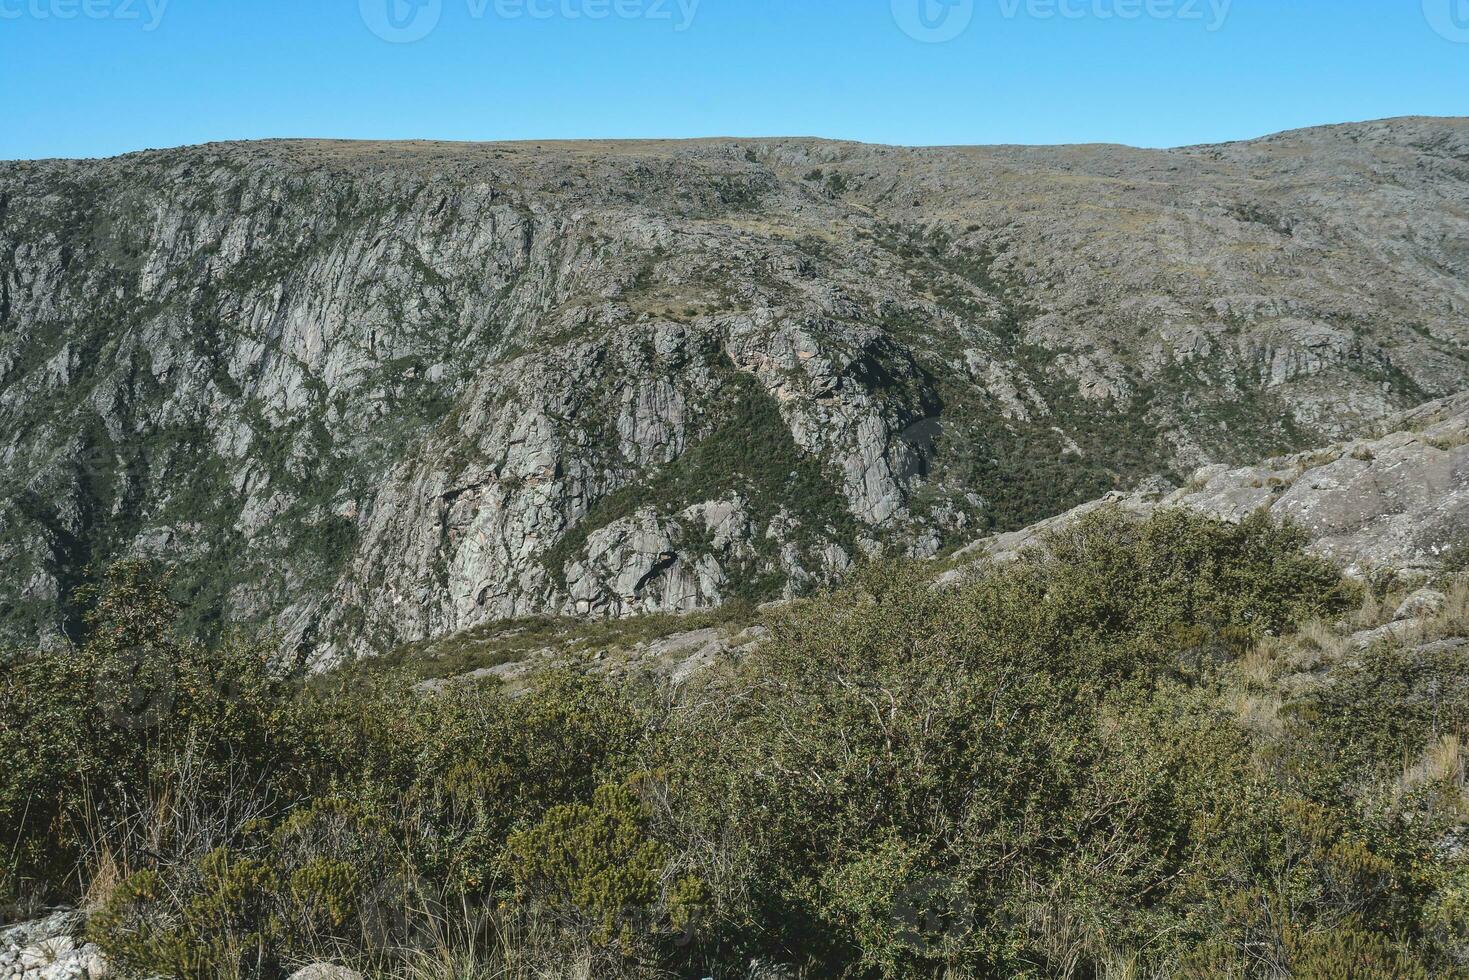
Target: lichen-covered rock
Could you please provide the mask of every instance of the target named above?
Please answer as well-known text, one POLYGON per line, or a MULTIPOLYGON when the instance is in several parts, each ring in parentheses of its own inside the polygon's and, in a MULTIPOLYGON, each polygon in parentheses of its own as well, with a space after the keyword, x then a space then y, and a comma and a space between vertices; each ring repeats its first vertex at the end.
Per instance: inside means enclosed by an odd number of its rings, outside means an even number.
POLYGON ((43 918, 0 928, 0 946, 14 946, 19 947, 30 946, 58 936, 72 935, 80 932, 86 917, 78 911, 63 909, 58 910, 43 918))
POLYGON ((291 974, 290 980, 364 980, 363 975, 356 971, 338 965, 323 963, 309 965, 291 974))
POLYGON ((1409 621, 1422 619, 1436 614, 1443 610, 1447 602, 1447 597, 1443 592, 1432 589, 1419 589, 1410 594, 1398 607, 1394 615, 1394 621, 1409 621))

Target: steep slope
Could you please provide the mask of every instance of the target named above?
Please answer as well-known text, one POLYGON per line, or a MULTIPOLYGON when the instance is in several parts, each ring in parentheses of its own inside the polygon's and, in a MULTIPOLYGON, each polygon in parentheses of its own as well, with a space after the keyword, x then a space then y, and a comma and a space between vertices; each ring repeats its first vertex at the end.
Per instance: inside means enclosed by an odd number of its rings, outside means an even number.
POLYGON ((232 622, 270 626, 303 655, 386 648, 524 614, 627 615, 797 592, 837 577, 861 551, 890 547, 928 555, 992 529, 1014 529, 1148 474, 1320 445, 1469 381, 1469 122, 1411 119, 1298 132, 1249 143, 1154 152, 1115 147, 901 149, 807 140, 552 144, 229 143, 96 161, 0 163, 0 456, 8 482, 0 522, 4 634, 19 641, 76 627, 69 594, 97 562, 128 551, 173 560, 201 630, 232 622))
MULTIPOLYGON (((1406 595, 1418 585, 1469 568, 1469 396, 1469 392, 1427 404, 1385 420, 1380 431, 1348 442, 1240 467, 1219 464, 1201 468, 1183 488, 1154 487, 1107 495, 1023 529, 984 537, 933 566, 940 586, 952 586, 984 568, 1016 560, 1027 549, 1044 547, 1049 536, 1065 532, 1090 515, 1109 510, 1140 522, 1167 508, 1189 510, 1233 524, 1263 511, 1306 532, 1308 551, 1326 558, 1348 575, 1406 595)), ((654 674, 681 684, 703 674, 708 667, 747 656, 766 635, 756 610, 730 607, 698 616, 657 616, 613 623, 561 620, 508 622, 475 629, 397 651, 380 666, 408 665, 426 679, 423 690, 443 690, 451 679, 463 683, 491 680, 523 686, 547 669, 578 669, 601 675, 654 674)), ((1405 633, 1417 618, 1431 618, 1441 610, 1431 601, 1421 608, 1404 604, 1403 616, 1358 632, 1353 641, 1365 643, 1405 633)), ((1399 610, 1395 602, 1382 610, 1390 615, 1399 610)), ((1431 591, 1412 594, 1430 601, 1431 591)))
POLYGON ((1142 518, 1162 508, 1183 508, 1235 523, 1261 511, 1302 528, 1310 540, 1310 550, 1336 563, 1347 575, 1359 578, 1388 574, 1411 581, 1469 563, 1469 392, 1425 404, 1384 421, 1378 431, 1348 442, 1239 467, 1220 464, 1200 468, 1182 489, 1156 487, 1111 494, 1024 529, 984 538, 958 552, 946 580, 954 580, 966 565, 982 559, 1006 560, 1050 534, 1099 509, 1111 507, 1142 518))

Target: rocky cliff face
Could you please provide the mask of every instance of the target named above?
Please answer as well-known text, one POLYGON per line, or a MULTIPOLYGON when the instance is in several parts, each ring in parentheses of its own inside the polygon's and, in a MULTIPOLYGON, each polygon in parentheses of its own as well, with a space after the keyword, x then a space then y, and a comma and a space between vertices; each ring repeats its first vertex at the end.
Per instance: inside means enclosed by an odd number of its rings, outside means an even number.
MULTIPOLYGON (((1463 573, 1469 569, 1469 396, 1469 392, 1426 404, 1384 420, 1379 431, 1355 440, 1240 467, 1219 464, 1200 468, 1182 488, 1154 479, 1132 492, 1114 492, 1020 530, 988 535, 932 564, 936 585, 943 589, 1019 557, 1026 550, 1046 548, 1050 538, 1101 510, 1140 522, 1169 509, 1190 510, 1224 522, 1240 522, 1262 511, 1281 521, 1290 521, 1305 533, 1307 550, 1328 559, 1350 577, 1369 581, 1380 598, 1370 622, 1357 613, 1333 625, 1345 652, 1388 641, 1418 647, 1449 639, 1463 647, 1463 573)), ((566 621, 496 623, 400 650, 397 657, 426 678, 417 688, 427 693, 449 690, 452 685, 494 680, 513 695, 526 690, 546 671, 569 669, 615 678, 659 676, 676 686, 720 677, 705 671, 746 657, 765 641, 769 628, 747 609, 731 608, 699 616, 662 616, 615 623, 566 621)))
POLYGON ((275 629, 287 646, 314 657, 384 648, 526 613, 622 616, 798 592, 839 577, 862 553, 887 548, 928 555, 992 529, 1012 529, 1149 474, 1319 445, 1469 383, 1469 122, 1399 120, 1293 133, 1245 144, 1151 152, 1117 147, 904 149, 802 140, 590 144, 232 143, 86 162, 0 163, 0 549, 5 639, 55 641, 76 623, 71 593, 97 562, 128 552, 172 561, 201 630, 236 621, 275 629))

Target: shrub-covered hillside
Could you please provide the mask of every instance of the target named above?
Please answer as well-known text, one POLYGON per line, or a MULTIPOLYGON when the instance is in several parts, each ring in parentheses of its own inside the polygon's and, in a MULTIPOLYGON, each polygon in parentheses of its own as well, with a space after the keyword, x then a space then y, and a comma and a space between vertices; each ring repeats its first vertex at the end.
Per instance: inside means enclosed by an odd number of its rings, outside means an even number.
POLYGON ((307 680, 244 641, 207 648, 177 636, 164 582, 146 565, 118 565, 89 598, 85 641, 61 651, 12 655, 0 671, 0 888, 18 913, 61 901, 90 909, 87 930, 122 976, 281 977, 303 962, 334 959, 376 977, 424 979, 561 976, 712 977, 1430 977, 1464 975, 1469 961, 1469 865, 1463 735, 1469 712, 1469 592, 1462 577, 1417 594, 1401 619, 1393 586, 1358 588, 1303 552, 1301 535, 1259 517, 1234 526, 1166 510, 1139 524, 1102 510, 1006 564, 940 590, 920 565, 872 566, 842 590, 767 613, 767 640, 683 687, 553 672, 516 697, 491 684, 415 693, 412 668, 356 669, 307 680))

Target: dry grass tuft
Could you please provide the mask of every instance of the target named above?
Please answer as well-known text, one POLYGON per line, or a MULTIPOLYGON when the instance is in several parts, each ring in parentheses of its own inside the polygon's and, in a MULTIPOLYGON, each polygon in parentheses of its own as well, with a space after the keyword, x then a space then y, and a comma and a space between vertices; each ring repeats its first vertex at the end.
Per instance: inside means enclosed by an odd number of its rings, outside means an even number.
POLYGON ((82 900, 82 908, 92 910, 99 909, 105 904, 125 878, 126 873, 119 863, 112 849, 104 845, 94 853, 88 870, 89 874, 82 900))
POLYGON ((1396 787, 1396 796, 1401 797, 1419 788, 1438 785, 1459 793, 1463 798, 1463 804, 1469 808, 1469 795, 1465 795, 1466 787, 1466 767, 1469 763, 1469 752, 1462 738, 1456 735, 1442 737, 1430 746, 1418 760, 1406 765, 1396 787))
POLYGON ((1398 605, 1389 598, 1380 597, 1374 589, 1365 589, 1361 607, 1354 613, 1349 615, 1345 620, 1354 631, 1372 629, 1385 624, 1391 620, 1398 605))
POLYGON ((569 935, 539 914, 504 916, 495 911, 463 905, 459 908, 420 912, 418 918, 423 926, 423 939, 413 949, 399 950, 370 975, 396 980, 590 980, 594 977, 621 975, 611 964, 599 963, 589 947, 579 938, 569 935))
POLYGON ((1282 705, 1281 698, 1273 694, 1253 694, 1241 693, 1236 696, 1234 706, 1240 727, 1255 734, 1268 737, 1275 737, 1284 733, 1284 725, 1280 716, 1282 705))
POLYGON ((1297 669, 1314 669, 1322 663, 1333 663, 1340 660, 1349 650, 1349 638, 1332 624, 1318 620, 1313 620, 1303 626, 1295 638, 1295 651, 1291 661, 1297 669))
POLYGON ((1439 436, 1426 437, 1423 441, 1434 448, 1446 452, 1469 445, 1469 431, 1458 431, 1439 436))
POLYGON ((1239 661, 1238 668, 1242 678, 1248 683, 1262 688, 1271 687, 1279 675, 1281 662, 1288 648, 1285 641, 1272 638, 1253 646, 1239 661))
POLYGON ((1469 632, 1469 575, 1461 575, 1454 580, 1446 591, 1446 601, 1443 609, 1433 621, 1432 627, 1446 635, 1463 635, 1469 632))

